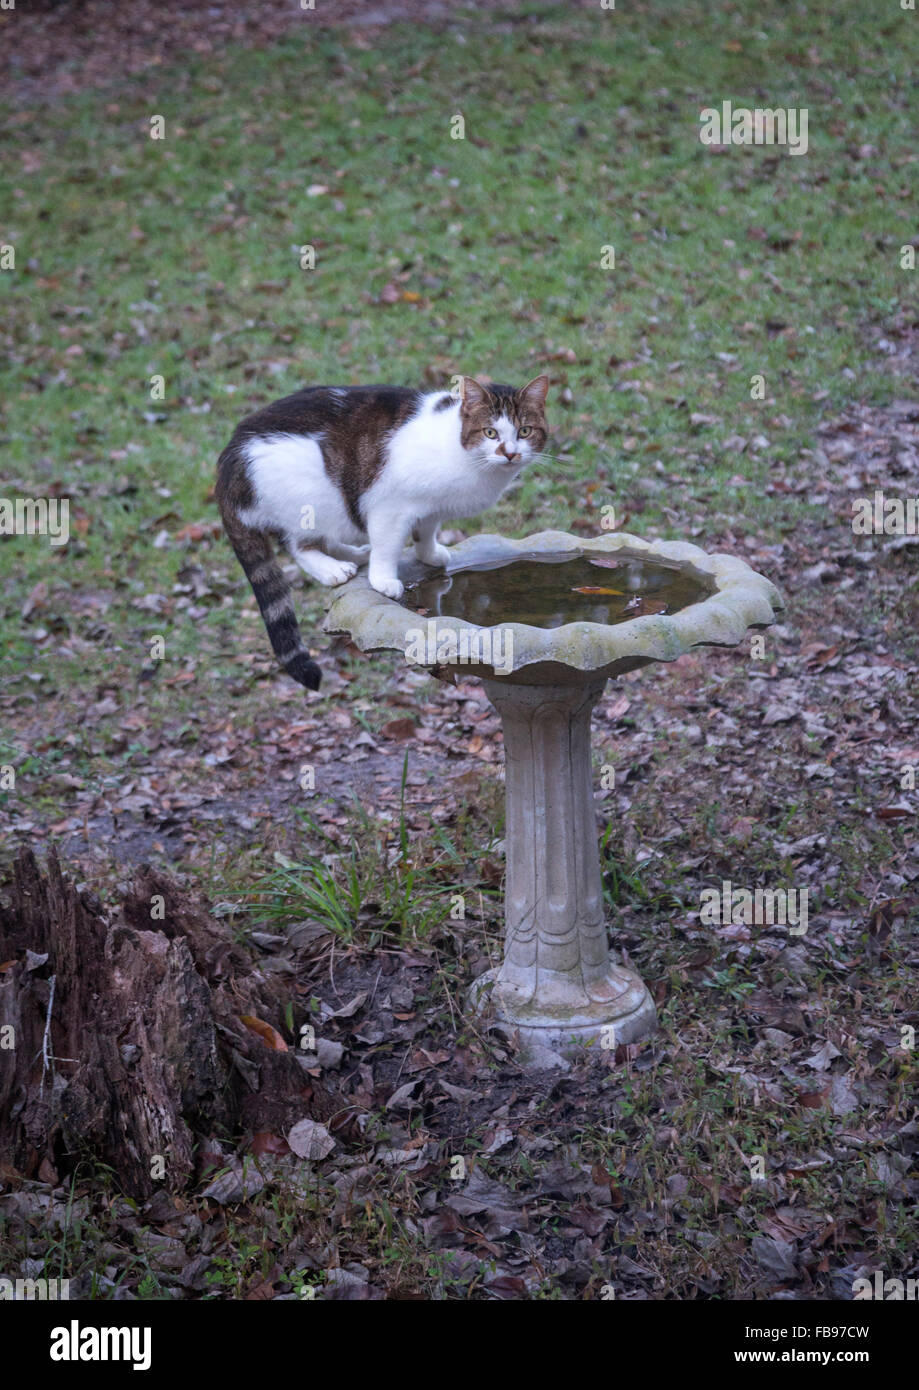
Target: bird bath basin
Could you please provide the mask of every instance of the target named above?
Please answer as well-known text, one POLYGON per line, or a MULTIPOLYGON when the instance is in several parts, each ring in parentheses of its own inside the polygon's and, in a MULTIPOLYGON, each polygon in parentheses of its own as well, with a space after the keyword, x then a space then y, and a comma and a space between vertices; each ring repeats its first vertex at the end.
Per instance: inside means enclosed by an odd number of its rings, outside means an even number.
POLYGON ((607 680, 653 661, 671 661, 697 645, 737 646, 749 628, 771 625, 783 603, 775 587, 741 560, 680 542, 650 542, 624 533, 589 539, 548 531, 517 541, 494 535, 475 536, 452 548, 448 570, 436 574, 406 553, 399 575, 407 589, 400 602, 373 591, 364 571, 333 593, 324 629, 347 634, 362 651, 393 650, 439 678, 478 676, 502 720, 506 766, 506 837, 505 953, 503 963, 474 982, 470 1008, 517 1027, 523 1060, 541 1061, 566 1046, 631 1042, 653 1030, 657 1016, 650 994, 638 975, 615 959, 608 946, 591 775, 590 719, 607 680))

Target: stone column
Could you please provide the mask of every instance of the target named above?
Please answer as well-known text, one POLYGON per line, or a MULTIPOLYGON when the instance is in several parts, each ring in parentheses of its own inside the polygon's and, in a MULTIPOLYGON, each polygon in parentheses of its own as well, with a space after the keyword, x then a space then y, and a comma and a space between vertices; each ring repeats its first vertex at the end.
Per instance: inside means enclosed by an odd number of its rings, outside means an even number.
POLYGON ((484 679, 483 686, 502 719, 506 761, 506 930, 504 963, 475 982, 472 995, 477 1008, 492 1007, 499 1018, 518 1026, 525 1059, 527 1044, 536 1042, 555 1050, 566 1043, 603 1045, 634 1040, 655 1027, 656 1011, 646 987, 635 973, 613 962, 607 945, 590 760, 590 720, 606 681, 596 679, 580 685, 529 686, 484 679))

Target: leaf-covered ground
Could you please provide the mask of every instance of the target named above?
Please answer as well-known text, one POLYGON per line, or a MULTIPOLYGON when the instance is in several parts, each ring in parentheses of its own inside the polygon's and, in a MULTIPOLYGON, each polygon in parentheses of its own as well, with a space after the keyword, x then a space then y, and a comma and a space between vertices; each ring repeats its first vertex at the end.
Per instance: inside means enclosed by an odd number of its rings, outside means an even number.
MULTIPOLYGON (((321 1162, 291 1157, 281 1136, 223 1138, 222 1162, 257 1169, 244 1201, 194 1193, 135 1210, 86 1159, 66 1186, 4 1171, 0 1234, 5 1266, 68 1272, 99 1297, 285 1297, 313 1284, 319 1297, 588 1298, 612 1283, 619 1298, 848 1297, 859 1269, 916 1274, 916 1058, 903 1039, 916 1024, 919 720, 916 543, 852 532, 853 498, 919 495, 916 279, 900 266, 900 247, 919 241, 908 87, 919 43, 908 12, 867 18, 860 7, 659 5, 606 12, 547 6, 405 24, 233 33, 217 45, 209 21, 119 75, 47 62, 53 26, 19 51, 20 107, 6 114, 1 242, 16 245, 16 273, 0 275, 9 384, 2 411, 3 495, 69 495, 76 523, 70 543, 54 552, 35 538, 0 539, 0 759, 17 777, 0 795, 4 850, 57 843, 75 875, 112 894, 133 863, 150 858, 180 873, 263 965, 290 979, 292 1011, 312 1018, 345 1125, 321 1162), (657 1037, 568 1071, 529 1076, 515 1064, 513 1038, 473 1030, 463 1016, 464 988, 500 950, 502 823, 500 726, 474 681, 452 689, 315 638, 326 675, 322 696, 308 698, 276 673, 249 593, 218 532, 210 488, 214 457, 244 410, 309 380, 446 381, 456 369, 523 378, 544 366, 552 373, 557 462, 465 530, 564 527, 592 535, 609 503, 626 531, 684 537, 741 555, 779 584, 789 605, 763 654, 701 651, 612 685, 594 717, 598 817, 613 938, 652 986, 662 1019, 657 1037), (762 149, 705 150, 698 142, 698 108, 721 102, 809 106, 811 151, 801 159, 762 149), (809 889, 811 918, 803 938, 762 924, 702 925, 701 892, 728 879, 736 886, 809 889), (149 141, 149 116, 166 115, 166 140, 149 141), (316 271, 297 268, 303 243, 317 247, 316 271), (598 268, 605 244, 616 245, 616 270, 598 268), (449 139, 454 113, 464 113, 466 140, 449 139), (165 375, 165 400, 149 400, 153 374, 165 375), (601 790, 600 764, 616 769, 615 790, 601 790)), ((301 589, 304 627, 318 631, 320 596, 301 589)))

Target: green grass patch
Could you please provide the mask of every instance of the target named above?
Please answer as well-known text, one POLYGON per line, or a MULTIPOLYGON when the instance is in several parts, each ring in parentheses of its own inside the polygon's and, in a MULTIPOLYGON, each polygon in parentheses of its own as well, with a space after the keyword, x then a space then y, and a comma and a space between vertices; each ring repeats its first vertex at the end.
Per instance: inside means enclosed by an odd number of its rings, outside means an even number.
MULTIPOLYGON (((852 398, 884 400, 893 388, 874 343, 895 324, 910 283, 897 252, 913 235, 914 129, 909 100, 916 43, 910 16, 894 8, 868 17, 862 5, 757 7, 755 21, 732 5, 650 3, 639 12, 534 8, 525 23, 469 15, 441 29, 401 26, 380 30, 366 47, 337 32, 310 30, 261 52, 234 51, 55 103, 4 114, 8 135, 0 153, 1 241, 15 247, 16 269, 0 274, 8 374, 0 425, 5 495, 67 495, 80 510, 71 543, 60 550, 29 536, 6 541, 0 636, 7 673, 36 669, 57 688, 138 677, 154 636, 165 635, 168 670, 204 660, 229 682, 238 672, 240 578, 222 540, 182 538, 183 527, 216 519, 210 491, 215 457, 243 412, 308 382, 442 382, 459 370, 519 381, 547 364, 554 377, 555 463, 537 470, 481 524, 519 534, 546 526, 599 525, 602 505, 613 505, 635 531, 671 532, 688 516, 703 533, 729 521, 776 539, 808 517, 807 501, 764 496, 772 465, 794 460, 822 417, 852 398), (699 142, 699 109, 721 102, 808 108, 810 150, 801 158, 761 147, 713 153, 699 142), (225 578, 195 607, 174 589, 190 559, 215 563, 225 578), (20 617, 24 595, 44 581, 51 594, 28 623, 20 617), (752 375, 764 375, 766 400, 750 399, 752 375), (315 270, 300 269, 301 246, 315 247, 315 270), (165 117, 165 139, 150 139, 152 115, 165 117), (604 246, 615 246, 616 269, 600 269, 604 246), (768 441, 740 453, 731 436, 768 441), (450 138, 456 114, 465 120, 465 139, 450 138), (164 399, 151 398, 152 378, 163 377, 164 399), (386 285, 406 296, 387 304, 386 285)), ((152 691, 153 716, 185 698, 181 689, 152 691)), ((321 609, 315 589, 302 599, 307 630, 321 609)))

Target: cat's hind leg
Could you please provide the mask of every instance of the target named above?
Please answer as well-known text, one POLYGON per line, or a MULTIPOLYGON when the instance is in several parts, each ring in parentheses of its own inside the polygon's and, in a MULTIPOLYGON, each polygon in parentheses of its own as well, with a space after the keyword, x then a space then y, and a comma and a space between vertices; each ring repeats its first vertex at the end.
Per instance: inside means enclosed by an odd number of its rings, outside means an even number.
POLYGON ((341 560, 316 548, 303 549, 291 547, 291 556, 306 575, 322 585, 333 586, 343 584, 357 573, 357 564, 352 561, 341 560))

